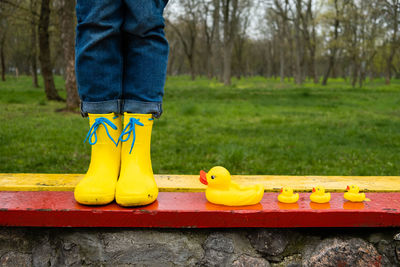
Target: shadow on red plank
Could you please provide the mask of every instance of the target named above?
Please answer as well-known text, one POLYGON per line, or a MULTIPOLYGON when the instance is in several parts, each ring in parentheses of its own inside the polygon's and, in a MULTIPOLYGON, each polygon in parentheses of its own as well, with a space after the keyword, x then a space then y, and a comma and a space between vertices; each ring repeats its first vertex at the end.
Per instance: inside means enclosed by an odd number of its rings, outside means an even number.
POLYGON ((67 227, 143 227, 178 228, 273 227, 284 228, 307 227, 387 227, 400 226, 400 193, 368 193, 367 197, 372 201, 360 203, 351 203, 344 200, 342 193, 332 193, 332 198, 329 204, 320 204, 310 203, 309 194, 301 194, 300 199, 297 204, 282 204, 277 201, 277 193, 265 193, 261 203, 256 205, 243 207, 230 207, 215 205, 206 201, 204 193, 193 193, 161 192, 156 202, 147 206, 132 208, 123 208, 114 203, 104 206, 83 206, 74 201, 73 192, 58 192, 42 191, 38 192, 20 191, 2 191, 0 195, 0 226, 67 227))

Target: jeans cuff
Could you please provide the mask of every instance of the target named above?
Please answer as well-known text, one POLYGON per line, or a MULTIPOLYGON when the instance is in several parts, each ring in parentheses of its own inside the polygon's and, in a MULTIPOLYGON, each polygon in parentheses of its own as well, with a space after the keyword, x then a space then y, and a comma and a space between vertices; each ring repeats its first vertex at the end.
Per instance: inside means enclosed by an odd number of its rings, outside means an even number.
POLYGON ((122 113, 127 112, 131 113, 146 114, 153 114, 154 118, 158 118, 161 116, 162 112, 162 103, 160 102, 145 102, 133 100, 125 99, 124 101, 123 99, 122 109, 122 113))
POLYGON ((120 108, 121 104, 121 100, 107 100, 109 101, 89 102, 85 101, 81 101, 81 113, 83 117, 87 117, 89 112, 90 113, 97 114, 102 114, 113 113, 120 114, 121 112, 120 108))

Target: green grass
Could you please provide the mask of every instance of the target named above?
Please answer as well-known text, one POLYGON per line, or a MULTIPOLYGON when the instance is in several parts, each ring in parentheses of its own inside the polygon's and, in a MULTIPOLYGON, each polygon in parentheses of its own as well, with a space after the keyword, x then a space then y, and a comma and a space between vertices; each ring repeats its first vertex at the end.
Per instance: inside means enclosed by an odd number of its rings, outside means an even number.
MULTIPOLYGON (((187 174, 197 174, 200 169, 207 170, 215 165, 225 166, 234 174, 281 174, 304 175, 400 175, 400 80, 393 81, 392 86, 385 86, 382 80, 369 81, 364 88, 353 88, 342 80, 331 80, 328 87, 308 83, 302 86, 256 77, 233 81, 233 86, 225 87, 221 83, 200 78, 192 82, 189 77, 168 77, 167 82, 163 116, 155 122, 152 139, 152 158, 154 173, 187 174)), ((6 82, 0 82, 0 172, 85 173, 90 159, 90 145, 83 143, 88 127, 88 121, 77 114, 57 112, 65 104, 46 101, 43 90, 32 88, 30 76, 17 78, 9 76, 6 82)), ((56 76, 56 83, 61 95, 65 95, 62 78, 56 76)))

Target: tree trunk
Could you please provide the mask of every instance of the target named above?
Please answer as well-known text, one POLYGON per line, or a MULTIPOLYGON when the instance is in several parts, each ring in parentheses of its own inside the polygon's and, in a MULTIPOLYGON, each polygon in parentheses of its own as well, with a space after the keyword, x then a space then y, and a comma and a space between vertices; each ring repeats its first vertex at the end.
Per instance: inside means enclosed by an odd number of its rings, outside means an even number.
POLYGON ((392 28, 393 32, 391 37, 390 48, 390 52, 388 57, 386 60, 386 67, 385 80, 386 84, 390 84, 390 81, 392 77, 392 73, 391 72, 393 59, 397 49, 399 43, 397 39, 397 35, 399 28, 398 26, 399 22, 399 13, 400 5, 399 1, 392 1, 391 5, 387 0, 387 4, 388 10, 392 10, 391 14, 392 24, 392 28))
POLYGON ((283 43, 282 41, 282 45, 279 49, 280 67, 280 82, 284 82, 285 76, 285 56, 283 43))
POLYGON ((295 39, 296 43, 296 56, 295 60, 296 64, 295 73, 295 83, 298 84, 302 84, 303 82, 303 77, 304 57, 304 53, 302 41, 299 33, 300 29, 297 28, 299 27, 294 27, 298 29, 296 29, 295 39))
POLYGON ((335 61, 335 57, 337 50, 337 42, 339 34, 339 24, 340 26, 339 13, 338 0, 335 0, 334 3, 335 7, 335 11, 334 30, 334 41, 333 46, 331 49, 331 53, 329 59, 329 64, 326 72, 323 78, 322 85, 327 85, 327 81, 331 71, 333 70, 335 61))
POLYGON ((49 35, 48 29, 50 16, 50 0, 42 0, 41 10, 39 22, 39 44, 40 50, 39 59, 41 67, 41 71, 44 82, 45 92, 47 99, 49 100, 64 101, 59 95, 55 87, 52 71, 53 67, 52 67, 50 54, 49 35))
POLYGON ((214 42, 212 43, 211 44, 212 57, 211 58, 211 77, 217 76, 218 74, 218 69, 220 72, 220 70, 219 66, 221 61, 220 58, 220 53, 219 53, 221 45, 220 34, 220 0, 213 0, 213 4, 214 8, 213 15, 212 34, 214 42))
POLYGON ((2 81, 6 81, 5 72, 6 72, 5 68, 6 68, 5 64, 5 60, 4 51, 6 35, 4 31, 1 41, 0 39, 0 52, 1 70, 1 77, 2 81))
POLYGON ((270 42, 268 42, 267 48, 266 55, 264 55, 265 60, 267 63, 267 69, 265 73, 265 74, 267 78, 271 78, 273 71, 274 67, 273 53, 272 48, 273 50, 273 44, 270 42))
POLYGON ((315 52, 311 52, 310 50, 310 64, 309 69, 310 67, 310 73, 313 80, 314 84, 318 84, 319 82, 319 78, 317 74, 315 63, 315 52))
POLYGON ((298 84, 302 84, 304 81, 304 41, 302 37, 300 25, 301 25, 302 7, 302 2, 301 0, 297 0, 296 3, 296 15, 294 23, 295 32, 296 54, 296 64, 295 83, 298 84))
POLYGON ((72 111, 78 108, 80 104, 77 88, 75 72, 75 33, 75 22, 74 17, 75 5, 75 1, 67 0, 61 0, 60 13, 61 25, 61 40, 63 44, 63 48, 65 64, 65 74, 66 78, 65 83, 67 97, 66 98, 66 110, 72 111))
POLYGON ((283 19, 285 18, 281 18, 280 32, 279 37, 280 43, 279 48, 279 52, 280 72, 280 82, 284 82, 285 76, 285 51, 287 47, 286 43, 287 44, 285 36, 287 31, 287 25, 285 20, 283 19))
POLYGON ((238 0, 223 0, 223 20, 224 32, 223 55, 223 81, 225 85, 231 85, 231 71, 232 55, 233 43, 235 36, 237 33, 237 24, 238 0))
POLYGON ((188 55, 189 63, 191 78, 191 80, 194 81, 196 77, 195 68, 194 56, 192 53, 189 57, 188 55))
MULTIPOLYGON (((322 85, 326 86, 327 84, 328 78, 332 69, 334 66, 334 60, 335 62, 334 58, 335 58, 333 54, 331 54, 329 58, 329 62, 328 67, 325 74, 323 78, 322 85)), ((333 51, 330 52, 333 53, 333 51)))
POLYGON ((355 87, 356 85, 359 72, 359 66, 355 57, 356 56, 353 56, 352 61, 352 76, 351 81, 352 87, 355 87))
MULTIPOLYGON (((390 85, 391 79, 391 71, 389 63, 387 62, 386 66, 385 79, 385 83, 386 85, 390 85)), ((389 61, 388 59, 387 61, 389 61)))
POLYGON ((205 64, 204 63, 206 73, 205 73, 208 79, 212 79, 214 75, 213 64, 214 53, 213 49, 214 39, 216 35, 216 29, 219 22, 219 7, 220 3, 219 0, 212 0, 212 6, 210 2, 203 1, 203 5, 202 9, 204 10, 203 25, 203 33, 205 37, 205 52, 206 52, 204 56, 205 64), (208 25, 208 19, 212 18, 212 24, 210 28, 208 25), (214 8, 211 13, 209 5, 214 8))
POLYGON ((36 24, 34 12, 36 12, 36 2, 35 0, 31 0, 30 2, 31 14, 31 50, 30 57, 31 65, 32 79, 33 85, 35 88, 39 88, 37 70, 37 41, 36 24))
POLYGON ((390 46, 390 52, 388 57, 386 60, 386 65, 385 80, 385 84, 389 85, 391 81, 392 75, 392 71, 391 73, 393 59, 396 51, 395 47, 395 43, 396 35, 394 34, 395 37, 393 37, 394 41, 393 40, 390 46))
POLYGON ((316 46, 317 42, 315 26, 315 22, 313 17, 311 17, 312 19, 312 24, 311 41, 309 44, 310 50, 310 61, 311 75, 313 78, 314 84, 318 84, 319 83, 319 79, 316 68, 316 46))
POLYGON ((175 49, 174 49, 176 46, 175 42, 171 43, 170 41, 170 51, 171 51, 168 59, 167 70, 167 76, 170 76, 174 74, 174 70, 173 68, 175 64, 176 54, 175 49))
POLYGON ((230 58, 231 54, 229 50, 229 49, 233 47, 228 45, 230 45, 230 39, 229 41, 230 36, 229 32, 230 32, 229 26, 230 18, 230 1, 228 0, 223 0, 223 37, 224 38, 223 43, 223 72, 222 79, 225 85, 230 85, 231 83, 231 60, 230 58))
POLYGON ((223 80, 225 85, 231 85, 231 69, 232 51, 232 43, 230 42, 224 44, 223 53, 224 63, 223 80))
POLYGON ((292 34, 290 33, 291 29, 288 25, 287 31, 286 29, 287 35, 287 47, 289 47, 289 53, 288 58, 289 56, 289 63, 286 65, 289 67, 286 67, 286 77, 288 77, 288 81, 290 81, 290 77, 294 77, 294 71, 295 67, 294 60, 295 55, 294 54, 294 43, 292 34))

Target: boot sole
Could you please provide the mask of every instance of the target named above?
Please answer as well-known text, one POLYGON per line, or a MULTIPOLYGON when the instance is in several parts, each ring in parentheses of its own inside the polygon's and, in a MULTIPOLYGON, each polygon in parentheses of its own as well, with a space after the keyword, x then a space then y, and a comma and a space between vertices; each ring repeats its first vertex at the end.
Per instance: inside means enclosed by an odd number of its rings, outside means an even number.
POLYGON ((115 195, 113 194, 109 195, 100 195, 102 196, 96 195, 86 195, 78 197, 75 196, 75 200, 79 203, 85 205, 105 205, 111 203, 114 199, 115 195))
POLYGON ((155 198, 149 198, 146 196, 136 196, 129 195, 125 196, 116 196, 116 201, 118 205, 126 207, 139 206, 149 205, 150 204, 156 201, 157 197, 155 198))

